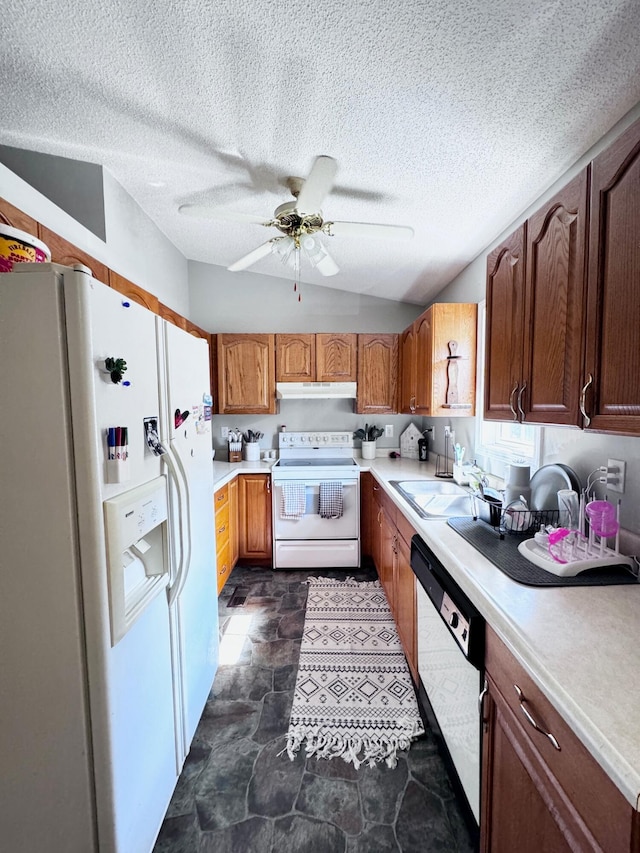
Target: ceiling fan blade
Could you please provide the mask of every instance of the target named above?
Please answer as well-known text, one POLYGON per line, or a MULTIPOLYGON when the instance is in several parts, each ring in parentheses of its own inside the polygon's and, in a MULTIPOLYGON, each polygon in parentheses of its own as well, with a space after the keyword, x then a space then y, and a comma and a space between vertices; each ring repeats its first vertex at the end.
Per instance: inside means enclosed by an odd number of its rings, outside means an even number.
POLYGON ((323 231, 330 236, 341 235, 354 235, 366 237, 378 237, 386 239, 401 240, 407 240, 412 238, 414 234, 413 228, 406 226, 400 226, 385 224, 353 222, 327 222, 324 224, 323 231))
POLYGON ((316 158, 309 174, 305 180, 297 200, 296 207, 298 211, 309 214, 319 212, 325 198, 331 190, 337 171, 337 161, 333 158, 326 155, 321 155, 316 158))
POLYGON ((274 239, 277 240, 281 238, 274 238, 259 246, 226 268, 230 271, 240 271, 246 269, 271 253, 274 248, 274 239))
POLYGON ((229 210, 205 204, 182 204, 178 209, 180 214, 201 218, 223 220, 235 222, 245 222, 257 224, 270 225, 272 220, 267 220, 262 216, 229 210))

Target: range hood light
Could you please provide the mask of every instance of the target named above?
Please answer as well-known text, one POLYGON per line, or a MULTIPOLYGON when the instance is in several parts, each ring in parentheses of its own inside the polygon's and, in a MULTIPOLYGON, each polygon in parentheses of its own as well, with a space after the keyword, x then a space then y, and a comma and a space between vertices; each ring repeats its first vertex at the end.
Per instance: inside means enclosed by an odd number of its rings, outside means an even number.
POLYGON ((281 399, 341 399, 347 398, 354 399, 357 395, 357 384, 353 382, 285 382, 276 384, 276 398, 281 399))

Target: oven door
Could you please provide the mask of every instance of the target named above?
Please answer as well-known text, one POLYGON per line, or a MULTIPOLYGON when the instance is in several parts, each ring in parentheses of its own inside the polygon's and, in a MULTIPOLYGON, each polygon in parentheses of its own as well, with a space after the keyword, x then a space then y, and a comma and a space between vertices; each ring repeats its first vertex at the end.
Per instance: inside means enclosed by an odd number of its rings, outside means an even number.
POLYGON ((354 567, 359 565, 359 480, 341 479, 342 491, 342 514, 337 518, 322 518, 319 513, 319 502, 320 482, 327 482, 327 479, 306 479, 304 483, 305 499, 304 513, 296 518, 283 517, 284 491, 293 481, 273 479, 273 514, 274 568, 309 568, 354 567))

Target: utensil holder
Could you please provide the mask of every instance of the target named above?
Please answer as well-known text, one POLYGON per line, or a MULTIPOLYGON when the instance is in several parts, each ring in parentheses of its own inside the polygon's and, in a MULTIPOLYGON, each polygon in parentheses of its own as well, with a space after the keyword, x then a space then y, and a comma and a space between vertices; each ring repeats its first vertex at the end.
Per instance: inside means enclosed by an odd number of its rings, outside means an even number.
POLYGON ((246 442, 244 445, 244 459, 248 461, 256 461, 260 459, 260 446, 258 442, 246 442))
POLYGON ((363 440, 361 444, 361 454, 363 459, 374 459, 376 455, 376 441, 365 441, 363 440))

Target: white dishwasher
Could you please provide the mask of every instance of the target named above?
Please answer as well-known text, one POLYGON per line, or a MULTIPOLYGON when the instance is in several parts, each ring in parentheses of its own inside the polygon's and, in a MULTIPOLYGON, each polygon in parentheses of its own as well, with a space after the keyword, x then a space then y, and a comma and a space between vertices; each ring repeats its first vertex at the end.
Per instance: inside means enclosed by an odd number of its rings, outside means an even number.
POLYGON ((480 699, 484 684, 484 619, 463 593, 419 535, 412 538, 411 566, 416 576, 419 691, 419 698, 429 724, 440 737, 457 783, 467 802, 477 827, 479 823, 481 776, 481 726, 480 699))

